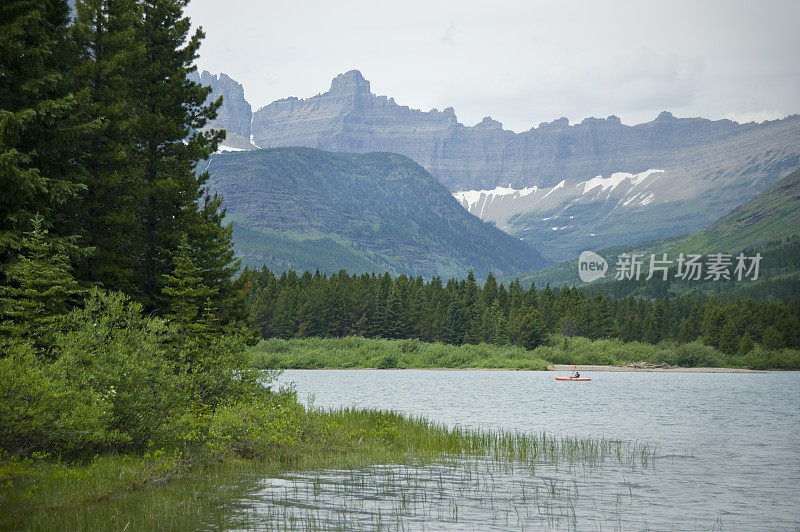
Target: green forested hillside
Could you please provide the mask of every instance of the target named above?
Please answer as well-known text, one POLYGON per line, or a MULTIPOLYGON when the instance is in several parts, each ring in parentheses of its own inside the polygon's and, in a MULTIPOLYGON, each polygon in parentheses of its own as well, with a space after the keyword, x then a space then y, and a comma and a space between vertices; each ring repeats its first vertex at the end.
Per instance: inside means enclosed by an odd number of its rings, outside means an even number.
POLYGON ((336 271, 343 269, 354 272, 385 271, 430 277, 434 275, 464 277, 471 268, 482 275, 491 271, 507 276, 538 269, 545 262, 539 252, 529 245, 470 215, 451 197, 447 190, 421 167, 406 157, 387 153, 353 154, 332 153, 306 148, 279 148, 249 152, 215 154, 208 168, 211 188, 223 196, 228 215, 234 223, 236 249, 245 262, 253 266, 266 265, 278 271, 286 269, 336 271))
MULTIPOLYGON (((675 237, 604 249, 597 252, 609 262, 609 273, 604 281, 598 281, 585 288, 590 292, 602 292, 610 295, 623 296, 630 294, 649 295, 680 294, 693 292, 786 298, 800 293, 800 277, 798 269, 800 260, 800 173, 799 169, 720 219, 709 228, 684 237, 675 237), (670 258, 677 258, 680 253, 708 255, 714 253, 738 254, 740 251, 749 256, 760 253, 763 258, 760 264, 759 280, 751 282, 695 282, 675 281, 672 275, 666 282, 654 279, 646 283, 642 281, 616 281, 609 277, 621 253, 643 253, 647 261, 651 253, 667 253, 670 258)), ((520 279, 525 284, 535 283, 540 286, 550 283, 554 286, 583 285, 578 276, 577 259, 550 266, 520 279)))
POLYGON ((708 253, 713 252, 732 252, 795 234, 800 233, 800 168, 768 189, 723 217, 708 229, 690 235, 677 246, 678 250, 708 253))

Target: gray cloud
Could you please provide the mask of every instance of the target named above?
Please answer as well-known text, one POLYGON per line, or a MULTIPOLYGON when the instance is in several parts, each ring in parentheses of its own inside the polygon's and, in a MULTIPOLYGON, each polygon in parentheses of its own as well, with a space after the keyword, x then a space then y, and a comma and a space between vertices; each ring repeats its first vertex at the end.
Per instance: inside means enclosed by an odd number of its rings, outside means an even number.
POLYGON ((430 0, 387 4, 356 0, 345 4, 315 1, 296 3, 249 0, 193 0, 187 11, 195 23, 203 26, 207 34, 199 63, 201 68, 227 73, 244 84, 247 97, 256 108, 286 96, 307 97, 326 90, 334 75, 356 67, 372 82, 373 92, 394 96, 398 103, 422 109, 454 107, 461 121, 470 125, 489 115, 518 131, 564 115, 577 122, 586 116, 619 115, 627 124, 649 120, 665 109, 681 116, 772 118, 800 111, 800 69, 796 59, 800 37, 794 26, 800 17, 800 2, 782 0, 693 2, 678 0, 660 4, 617 0, 598 2, 505 1, 489 3, 466 0, 458 3, 430 0))

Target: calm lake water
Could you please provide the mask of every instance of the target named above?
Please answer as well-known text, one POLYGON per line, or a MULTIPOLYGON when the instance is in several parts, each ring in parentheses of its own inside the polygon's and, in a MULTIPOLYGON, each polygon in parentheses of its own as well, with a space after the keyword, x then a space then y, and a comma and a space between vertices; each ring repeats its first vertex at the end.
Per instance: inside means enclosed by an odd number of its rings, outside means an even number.
POLYGON ((556 372, 400 370, 294 370, 283 373, 281 383, 293 383, 301 400, 321 408, 353 407, 394 410, 451 425, 489 429, 507 429, 560 436, 595 437, 647 442, 657 447, 656 460, 650 467, 629 469, 618 465, 588 469, 540 466, 535 471, 478 460, 411 466, 384 466, 352 471, 322 471, 265 479, 239 503, 250 524, 276 519, 302 526, 373 528, 376 524, 399 529, 518 529, 522 528, 700 530, 800 530, 800 372, 775 372, 750 374, 603 372, 593 373, 591 382, 555 382, 556 372))

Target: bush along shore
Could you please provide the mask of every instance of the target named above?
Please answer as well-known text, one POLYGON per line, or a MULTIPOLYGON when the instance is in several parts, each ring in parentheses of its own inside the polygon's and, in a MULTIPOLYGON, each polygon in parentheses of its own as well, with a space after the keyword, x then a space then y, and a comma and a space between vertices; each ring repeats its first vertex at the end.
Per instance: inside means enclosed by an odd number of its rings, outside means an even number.
POLYGON ((458 346, 441 343, 428 343, 417 340, 393 340, 357 337, 333 338, 275 339, 263 340, 249 349, 250 365, 255 368, 272 369, 421 368, 547 370, 550 365, 576 364, 585 365, 626 366, 633 364, 693 368, 728 368, 800 370, 800 351, 791 349, 771 350, 756 347, 743 354, 728 355, 710 346, 697 342, 682 344, 663 342, 654 345, 640 342, 625 342, 615 339, 593 340, 581 337, 552 336, 547 343, 530 350, 511 345, 465 344, 458 346))

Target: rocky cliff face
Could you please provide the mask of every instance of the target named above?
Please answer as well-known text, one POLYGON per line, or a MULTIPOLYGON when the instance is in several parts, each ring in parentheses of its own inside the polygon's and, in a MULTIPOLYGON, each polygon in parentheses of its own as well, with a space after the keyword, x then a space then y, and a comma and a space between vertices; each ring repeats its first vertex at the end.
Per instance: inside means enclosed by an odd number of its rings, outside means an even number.
MULTIPOLYGON (((370 85, 358 71, 350 71, 335 78, 327 92, 306 100, 291 98, 276 101, 254 113, 252 130, 255 143, 263 147, 304 146, 333 151, 365 153, 375 151, 400 153, 409 157, 428 169, 440 167, 439 161, 445 144, 459 126, 453 109, 425 112, 398 105, 390 98, 370 93, 370 85)), ((435 176, 446 184, 441 174, 435 176)), ((468 156, 471 152, 467 150, 463 155, 468 156)), ((467 158, 463 164, 471 162, 467 158)))
POLYGON ((667 112, 661 113, 653 122, 632 126, 623 125, 618 117, 588 118, 575 125, 562 118, 518 134, 503 129, 501 124, 488 117, 475 126, 468 127, 458 122, 452 108, 424 112, 396 104, 393 99, 372 94, 368 83, 357 70, 335 77, 328 92, 307 99, 287 98, 263 107, 254 114, 252 128, 255 143, 262 147, 305 146, 334 151, 358 152, 389 151, 409 156, 428 170, 452 191, 492 189, 500 185, 516 188, 553 186, 561 181, 577 183, 598 175, 609 175, 620 171, 638 173, 653 168, 673 167, 688 151, 696 150, 699 145, 729 140, 752 145, 757 150, 778 143, 782 147, 793 144, 789 156, 797 153, 800 145, 800 117, 759 124, 740 124, 727 120, 712 121, 700 118, 677 118, 667 112))
POLYGON ((188 76, 191 80, 212 88, 212 94, 208 97, 210 101, 216 100, 219 96, 223 96, 223 104, 218 113, 217 118, 208 126, 218 129, 224 129, 229 133, 225 144, 237 147, 243 138, 249 143, 251 127, 252 110, 250 104, 245 100, 243 86, 225 74, 215 75, 203 70, 202 74, 193 73, 188 76))

